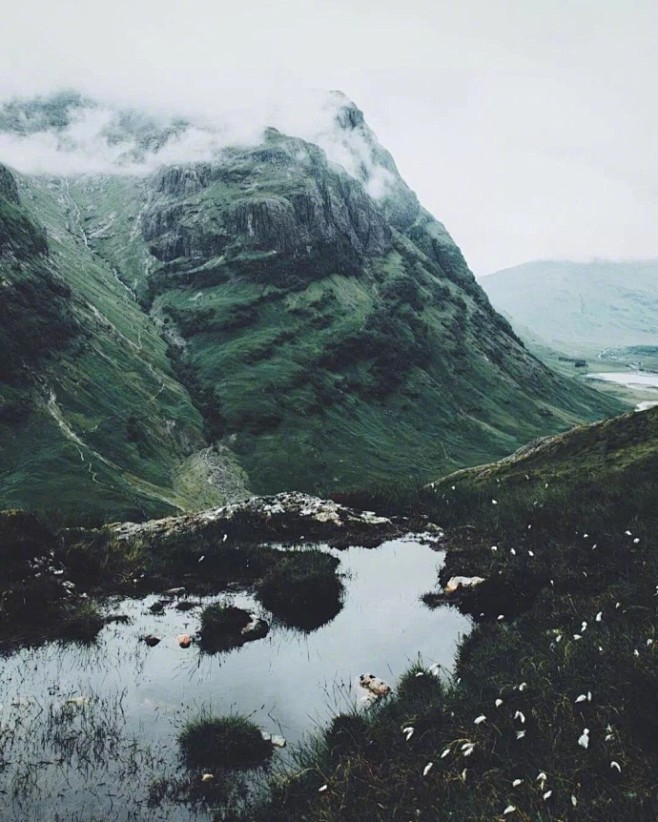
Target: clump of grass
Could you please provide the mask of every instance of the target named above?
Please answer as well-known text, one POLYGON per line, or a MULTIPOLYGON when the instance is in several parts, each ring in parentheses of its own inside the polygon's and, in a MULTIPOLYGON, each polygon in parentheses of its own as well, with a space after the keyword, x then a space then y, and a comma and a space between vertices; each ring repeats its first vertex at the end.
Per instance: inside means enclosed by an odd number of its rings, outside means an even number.
POLYGON ((250 614, 246 611, 235 606, 216 603, 207 606, 201 613, 200 645, 203 650, 210 653, 228 650, 243 644, 242 629, 246 627, 251 620, 250 614))
POLYGON ((272 742, 263 739, 260 729, 246 717, 238 715, 215 717, 205 715, 187 723, 179 737, 179 746, 184 763, 189 769, 207 768, 232 769, 241 770, 262 767, 267 763, 273 752, 272 742))
POLYGON ((65 639, 85 643, 93 642, 102 628, 105 622, 96 604, 90 600, 83 600, 68 610, 66 614, 59 634, 65 639))
POLYGON ((304 630, 312 630, 326 623, 335 617, 342 607, 343 584, 335 572, 340 562, 332 555, 315 550, 288 552, 266 575, 257 586, 257 594, 262 604, 276 616, 289 625, 304 630))

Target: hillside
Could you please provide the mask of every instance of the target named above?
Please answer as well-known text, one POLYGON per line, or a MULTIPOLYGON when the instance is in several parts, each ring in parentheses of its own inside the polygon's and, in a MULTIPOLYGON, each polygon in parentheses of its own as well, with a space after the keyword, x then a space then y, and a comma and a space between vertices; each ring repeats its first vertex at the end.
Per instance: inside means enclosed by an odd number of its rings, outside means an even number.
MULTIPOLYGON (((3 463, 0 504, 59 510, 68 518, 87 510, 100 517, 138 517, 204 505, 246 493, 367 487, 395 476, 427 481, 441 472, 503 456, 534 437, 615 412, 618 403, 554 374, 528 353, 502 317, 494 311, 444 226, 423 210, 364 121, 362 113, 342 95, 333 95, 329 137, 317 137, 334 159, 316 144, 269 128, 255 143, 217 145, 211 132, 205 158, 181 163, 201 128, 179 118, 163 122, 135 112, 99 112, 97 104, 72 94, 13 104, 0 111, 0 127, 25 147, 48 135, 66 174, 14 175, 19 205, 4 198, 13 221, 7 233, 14 249, 3 253, 2 272, 12 284, 20 254, 22 277, 50 277, 62 293, 46 310, 30 301, 17 304, 16 317, 34 317, 42 340, 54 340, 63 321, 66 335, 57 346, 43 344, 20 386, 2 385, 8 399, 29 409, 20 419, 5 415, 1 436, 3 463), (75 143, 97 120, 103 124, 92 145, 103 162, 89 165, 90 145, 75 143), (71 171, 85 157, 85 173, 71 171)), ((11 362, 25 343, 18 337, 3 344, 11 362)))
POLYGON ((522 327, 558 350, 582 356, 591 356, 609 348, 621 349, 630 346, 655 346, 658 329, 658 260, 621 262, 601 261, 582 263, 563 261, 537 261, 496 272, 479 280, 495 308, 506 315, 523 336, 522 327))
POLYGON ((2 372, 0 376, 0 494, 2 505, 23 507, 81 520, 143 516, 189 508, 202 499, 209 503, 223 499, 220 494, 204 490, 203 454, 212 462, 203 433, 202 418, 173 374, 159 330, 107 267, 102 265, 71 227, 71 207, 66 180, 41 184, 38 188, 18 178, 20 184, 3 167, 0 203, 0 276, 3 287, 1 326, 2 372))
MULTIPOLYGON (((656 539, 655 479, 658 469, 658 408, 615 418, 547 439, 499 463, 459 472, 434 483, 406 502, 407 510, 420 511, 446 526, 446 565, 423 600, 430 608, 451 603, 472 616, 475 627, 460 648, 454 678, 419 659, 396 685, 393 697, 365 715, 341 714, 300 754, 297 772, 274 783, 274 798, 253 818, 282 821, 291 818, 334 820, 356 817, 368 808, 369 818, 488 819, 656 819, 655 775, 658 759, 656 740, 656 539), (449 594, 450 577, 476 577, 480 581, 449 594)), ((370 500, 375 510, 392 512, 395 502, 370 500)))

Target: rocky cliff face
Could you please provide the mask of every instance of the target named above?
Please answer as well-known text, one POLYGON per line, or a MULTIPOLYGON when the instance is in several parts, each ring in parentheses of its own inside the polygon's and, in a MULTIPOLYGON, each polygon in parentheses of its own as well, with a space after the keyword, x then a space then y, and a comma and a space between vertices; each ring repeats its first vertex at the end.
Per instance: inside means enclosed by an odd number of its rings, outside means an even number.
POLYGON ((300 256, 311 260, 320 247, 323 253, 345 251, 359 258, 384 254, 391 246, 391 230, 384 214, 378 209, 359 183, 340 169, 330 169, 326 156, 320 149, 301 140, 286 137, 270 129, 264 145, 250 149, 226 151, 217 163, 161 169, 149 182, 150 200, 142 221, 143 235, 155 257, 166 263, 179 258, 193 262, 224 254, 232 256, 251 251, 300 256))

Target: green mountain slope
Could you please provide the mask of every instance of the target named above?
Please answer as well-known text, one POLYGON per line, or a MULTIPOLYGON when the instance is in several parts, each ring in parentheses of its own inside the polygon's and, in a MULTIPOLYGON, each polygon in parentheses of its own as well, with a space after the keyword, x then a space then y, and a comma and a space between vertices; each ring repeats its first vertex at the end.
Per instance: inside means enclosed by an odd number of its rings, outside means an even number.
POLYGON ((658 407, 641 412, 631 412, 621 416, 588 425, 579 426, 564 433, 539 439, 523 447, 508 457, 497 462, 460 470, 435 483, 436 487, 492 488, 494 483, 498 486, 524 486, 531 476, 533 483, 551 482, 572 485, 588 482, 595 477, 598 483, 616 481, 620 475, 631 469, 640 472, 648 479, 654 478, 658 469, 658 407))
POLYGON ((483 277, 480 282, 496 309, 505 313, 519 330, 524 327, 557 349, 584 355, 591 355, 604 349, 641 345, 655 345, 658 332, 658 260, 640 262, 621 262, 597 261, 589 263, 554 261, 530 262, 483 277))
MULTIPOLYGON (((507 323, 492 308, 444 227, 422 209, 355 107, 339 95, 332 128, 346 158, 340 166, 315 144, 268 129, 260 144, 215 148, 203 162, 168 164, 153 173, 145 159, 179 146, 187 125, 182 119, 158 126, 146 117, 119 115, 100 136, 116 162, 108 172, 20 179, 21 213, 34 229, 34 243, 45 229, 49 251, 39 257, 63 289, 75 335, 42 358, 21 394, 31 409, 26 421, 5 423, 2 503, 35 507, 86 508, 104 516, 135 516, 177 506, 196 507, 249 489, 259 492, 367 487, 391 477, 427 480, 439 473, 505 455, 533 437, 617 411, 619 405, 550 371, 526 351, 507 323), (139 175, 131 165, 138 158, 146 163, 139 175), (29 449, 37 466, 24 462, 29 449)), ((73 139, 66 128, 92 104, 79 98, 24 104, 28 114, 4 108, 0 126, 28 141, 40 129, 58 137, 64 157, 73 139)))
MULTIPOLYGON (((196 505, 202 480, 192 481, 195 474, 208 474, 194 464, 205 445, 201 418, 186 392, 174 378, 158 328, 105 266, 91 253, 77 227, 66 181, 20 181, 20 191, 7 169, 2 169, 3 186, 0 201, 0 275, 3 284, 1 349, 2 353, 0 436, 0 499, 2 506, 19 506, 85 518, 143 517, 196 505)), ((212 491, 204 496, 207 503, 223 498, 212 491)))

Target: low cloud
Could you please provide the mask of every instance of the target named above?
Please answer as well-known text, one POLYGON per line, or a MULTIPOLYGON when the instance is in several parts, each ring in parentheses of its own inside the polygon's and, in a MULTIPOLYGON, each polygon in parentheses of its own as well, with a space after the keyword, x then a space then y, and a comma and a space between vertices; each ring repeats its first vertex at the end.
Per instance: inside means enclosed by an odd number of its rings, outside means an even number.
POLYGON ((330 161, 339 164, 349 174, 362 182, 371 196, 379 198, 389 190, 395 179, 394 173, 381 162, 381 155, 374 136, 365 124, 341 124, 339 113, 352 103, 339 92, 297 92, 292 96, 275 98, 264 94, 250 97, 248 103, 239 97, 213 99, 202 111, 185 111, 176 114, 153 107, 124 106, 119 102, 98 102, 68 92, 56 108, 48 104, 57 97, 42 97, 27 101, 14 101, 0 109, 0 161, 23 173, 62 176, 110 174, 145 176, 164 165, 214 160, 228 146, 262 143, 265 128, 270 127, 319 145, 326 153, 330 161))

